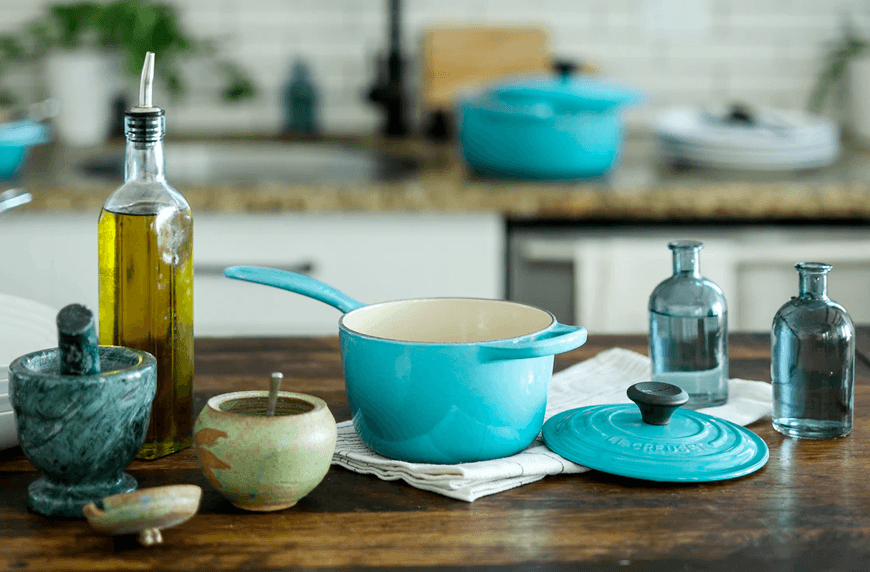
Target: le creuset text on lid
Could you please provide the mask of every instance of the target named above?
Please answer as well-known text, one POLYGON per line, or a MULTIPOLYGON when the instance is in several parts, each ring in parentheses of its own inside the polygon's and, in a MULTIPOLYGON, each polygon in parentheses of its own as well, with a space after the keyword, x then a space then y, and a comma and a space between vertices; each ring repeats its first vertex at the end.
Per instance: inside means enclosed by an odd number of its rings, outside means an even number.
POLYGON ((673 385, 655 382, 633 384, 626 393, 636 403, 583 407, 563 412, 550 418, 543 427, 543 440, 549 448, 563 457, 589 468, 621 476, 661 482, 700 482, 724 480, 745 476, 763 467, 769 458, 769 450, 763 440, 749 430, 729 421, 695 411, 679 409, 688 399, 688 393, 673 385))

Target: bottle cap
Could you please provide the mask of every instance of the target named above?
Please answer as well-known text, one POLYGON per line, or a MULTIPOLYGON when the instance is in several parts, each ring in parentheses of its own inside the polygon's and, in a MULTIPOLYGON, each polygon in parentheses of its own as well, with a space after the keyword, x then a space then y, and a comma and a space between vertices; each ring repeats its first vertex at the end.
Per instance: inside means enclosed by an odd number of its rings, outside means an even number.
POLYGON ((162 140, 165 133, 165 116, 163 110, 153 105, 154 64, 155 57, 153 52, 147 52, 145 58, 141 75, 138 104, 125 113, 125 135, 131 141, 152 142, 162 140))

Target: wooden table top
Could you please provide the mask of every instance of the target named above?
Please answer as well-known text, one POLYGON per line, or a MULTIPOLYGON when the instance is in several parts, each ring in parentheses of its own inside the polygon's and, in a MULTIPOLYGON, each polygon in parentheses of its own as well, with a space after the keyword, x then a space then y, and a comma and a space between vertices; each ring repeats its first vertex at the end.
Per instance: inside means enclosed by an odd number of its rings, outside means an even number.
MULTIPOLYGON (((47 519, 26 509, 26 487, 37 475, 18 447, 0 453, 0 568, 7 570, 138 570, 394 569, 615 570, 738 570, 867 570, 870 553, 870 330, 860 329, 856 369, 855 422, 851 436, 833 441, 800 441, 776 434, 767 418, 750 426, 770 447, 770 461, 761 471, 740 479, 706 484, 656 484, 594 472, 553 477, 467 503, 393 482, 332 467, 323 482, 293 508, 273 513, 249 513, 233 507, 202 477, 193 448, 154 462, 134 461, 128 470, 143 487, 185 483, 199 484, 205 491, 198 516, 163 533, 164 544, 142 549, 132 537, 105 537, 93 532, 84 520, 47 519)), ((323 397, 338 420, 349 419, 337 338, 200 340, 196 340, 196 412, 210 396, 233 390, 264 388, 272 371, 284 372, 284 388, 323 397)), ((769 381, 770 345, 768 335, 731 334, 730 371, 734 377, 769 381)), ((584 347, 556 357, 556 371, 617 345, 646 354, 645 336, 592 336, 584 347)))

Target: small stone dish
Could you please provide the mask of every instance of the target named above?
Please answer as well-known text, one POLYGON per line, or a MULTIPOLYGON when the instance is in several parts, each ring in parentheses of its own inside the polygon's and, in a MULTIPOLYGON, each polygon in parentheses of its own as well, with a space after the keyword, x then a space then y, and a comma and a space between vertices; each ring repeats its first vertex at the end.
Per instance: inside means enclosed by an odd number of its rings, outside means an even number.
POLYGON ((206 477, 216 489, 237 507, 251 511, 275 511, 293 506, 320 483, 329 469, 336 442, 336 422, 325 402, 317 397, 293 392, 278 392, 273 415, 268 415, 269 391, 245 391, 219 395, 210 399, 200 413, 194 427, 194 440, 200 465, 206 477))
POLYGON ((82 511, 89 524, 98 532, 109 535, 136 534, 139 541, 144 547, 163 542, 161 530, 184 523, 198 512, 203 489, 195 485, 173 485, 143 489, 135 492, 116 495, 104 498, 100 503, 90 503, 84 506, 82 511))

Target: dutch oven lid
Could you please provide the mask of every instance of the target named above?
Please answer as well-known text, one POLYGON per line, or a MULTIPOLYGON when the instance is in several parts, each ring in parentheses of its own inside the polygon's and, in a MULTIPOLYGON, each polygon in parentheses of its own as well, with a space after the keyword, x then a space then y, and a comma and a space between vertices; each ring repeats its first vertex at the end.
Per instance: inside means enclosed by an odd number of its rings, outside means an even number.
POLYGON ((675 385, 655 382, 642 382, 629 387, 627 395, 636 404, 626 404, 582 407, 554 415, 543 426, 543 440, 549 448, 565 458, 590 468, 617 475, 647 480, 669 482, 698 482, 723 480, 745 476, 765 466, 770 453, 765 442, 751 431, 729 421, 691 410, 676 409, 688 401, 687 393, 675 385))
POLYGON ((476 104, 493 111, 502 111, 512 113, 523 113, 540 105, 554 106, 556 113, 575 112, 606 112, 621 106, 640 102, 640 97, 637 91, 622 85, 604 80, 585 78, 581 79, 542 77, 511 80, 491 86, 477 98, 476 104))

